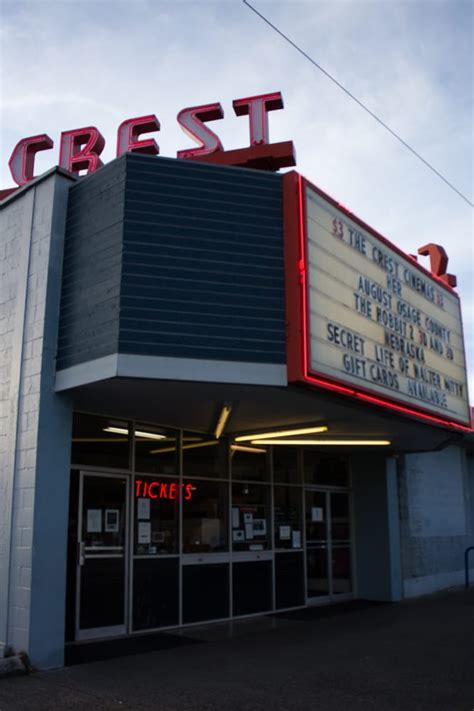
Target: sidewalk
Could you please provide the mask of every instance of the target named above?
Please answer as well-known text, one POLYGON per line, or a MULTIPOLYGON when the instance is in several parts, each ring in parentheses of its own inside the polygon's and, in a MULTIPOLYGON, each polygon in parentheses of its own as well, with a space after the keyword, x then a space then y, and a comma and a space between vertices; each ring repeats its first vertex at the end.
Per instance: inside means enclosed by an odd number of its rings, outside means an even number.
POLYGON ((474 590, 455 590, 397 604, 334 606, 325 613, 314 609, 233 623, 182 630, 180 645, 168 649, 72 666, 60 670, 7 679, 0 681, 0 711, 35 711, 81 709, 105 711, 134 709, 142 711, 471 711, 474 707, 474 590))

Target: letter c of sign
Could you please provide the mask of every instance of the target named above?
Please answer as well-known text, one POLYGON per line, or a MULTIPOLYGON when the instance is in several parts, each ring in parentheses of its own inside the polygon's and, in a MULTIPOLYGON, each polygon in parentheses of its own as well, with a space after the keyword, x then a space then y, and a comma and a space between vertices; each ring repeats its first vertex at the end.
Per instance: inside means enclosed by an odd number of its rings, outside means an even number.
POLYGON ((46 133, 21 139, 16 145, 12 153, 8 164, 13 180, 20 186, 24 185, 34 178, 34 165, 36 153, 42 151, 50 149, 54 146, 54 142, 46 133))
POLYGON ((149 497, 153 499, 157 499, 158 498, 158 494, 153 494, 152 491, 154 487, 158 487, 159 486, 158 482, 152 482, 149 486, 148 491, 149 497))

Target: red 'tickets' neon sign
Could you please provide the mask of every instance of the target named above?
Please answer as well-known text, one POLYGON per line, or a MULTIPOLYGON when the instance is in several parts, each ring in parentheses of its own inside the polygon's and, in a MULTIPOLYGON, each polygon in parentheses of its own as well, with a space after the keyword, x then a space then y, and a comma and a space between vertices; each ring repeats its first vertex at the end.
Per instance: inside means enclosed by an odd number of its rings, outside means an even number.
MULTIPOLYGON (((135 480, 135 494, 136 498, 165 499, 173 500, 177 499, 178 493, 180 487, 174 482, 162 482, 154 481, 150 482, 141 480, 135 480)), ((192 498, 195 487, 189 483, 187 484, 181 484, 181 490, 184 500, 189 500, 192 498)))
MULTIPOLYGON (((105 145, 105 139, 96 127, 90 126, 62 132, 59 149, 59 166, 72 173, 78 173, 85 170, 88 174, 94 172, 103 165, 100 157, 105 145)), ((176 152, 178 158, 197 158, 202 159, 217 152, 224 153, 222 144, 218 136, 204 124, 224 118, 224 113, 220 102, 182 109, 176 117, 180 126, 198 145, 196 147, 176 152)), ((269 145, 268 112, 284 108, 280 91, 267 94, 233 100, 233 107, 237 116, 249 115, 250 147, 269 145)), ((116 157, 128 152, 134 152, 157 156, 159 152, 159 147, 154 138, 140 139, 141 135, 160 130, 160 123, 154 113, 150 115, 127 119, 120 124, 117 134, 116 157)), ((17 185, 22 186, 34 178, 34 167, 35 157, 38 152, 52 149, 55 143, 46 133, 21 139, 16 145, 9 160, 9 166, 13 179, 17 185)), ((272 169, 295 164, 292 143, 274 144, 281 147, 277 155, 259 156, 260 160, 273 158, 272 169)))

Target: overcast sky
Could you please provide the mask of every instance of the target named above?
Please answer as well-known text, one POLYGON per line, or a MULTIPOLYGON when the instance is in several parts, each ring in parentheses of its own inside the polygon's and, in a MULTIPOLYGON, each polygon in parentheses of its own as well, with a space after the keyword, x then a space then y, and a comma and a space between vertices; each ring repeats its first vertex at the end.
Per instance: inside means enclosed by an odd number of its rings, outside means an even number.
MULTIPOLYGON (((106 139, 103 161, 114 158, 117 126, 126 118, 155 113, 162 124, 157 138, 162 156, 171 156, 192 144, 176 123, 176 115, 182 107, 220 101, 226 117, 213 125, 227 150, 248 146, 248 118, 234 116, 232 99, 281 90, 286 109, 270 113, 270 140, 294 140, 300 172, 410 254, 429 241, 444 245, 450 258, 448 271, 457 274, 463 309, 466 344, 470 366, 470 400, 474 402, 474 243, 473 210, 312 65, 270 29, 239 0, 101 0, 18 1, 0 0, 2 69, 0 188, 13 185, 6 163, 17 140, 26 136, 46 132, 55 142, 54 150, 37 155, 37 174, 57 164, 60 131, 95 124, 106 139)), ((473 80, 474 2, 458 0, 353 0, 324 2, 299 0, 252 0, 253 4, 397 132, 473 202, 473 80)))

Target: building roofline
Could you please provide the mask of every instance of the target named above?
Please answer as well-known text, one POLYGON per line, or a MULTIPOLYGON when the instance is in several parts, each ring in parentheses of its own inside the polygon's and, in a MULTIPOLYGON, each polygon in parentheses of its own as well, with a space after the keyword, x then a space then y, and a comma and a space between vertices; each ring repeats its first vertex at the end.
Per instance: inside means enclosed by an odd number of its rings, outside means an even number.
POLYGON ((57 174, 69 179, 74 182, 77 181, 78 177, 62 168, 59 166, 54 166, 54 167, 29 181, 25 185, 14 188, 12 190, 9 194, 0 201, 0 210, 12 202, 18 197, 23 195, 32 187, 34 187, 51 176, 57 174))

